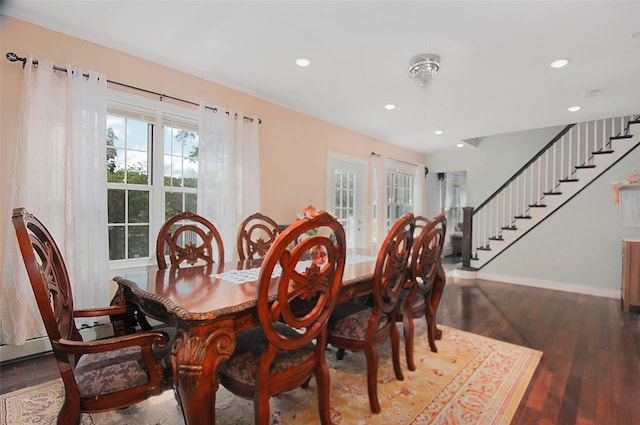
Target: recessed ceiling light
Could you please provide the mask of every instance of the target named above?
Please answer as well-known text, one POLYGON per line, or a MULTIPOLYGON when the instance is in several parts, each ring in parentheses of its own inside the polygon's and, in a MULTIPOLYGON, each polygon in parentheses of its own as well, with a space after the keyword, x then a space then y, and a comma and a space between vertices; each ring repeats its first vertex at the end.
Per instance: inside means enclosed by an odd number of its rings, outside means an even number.
POLYGON ((396 107, 396 105, 394 104, 386 104, 384 107, 385 109, 390 111, 395 109, 396 107))
POLYGON ((311 60, 307 58, 302 57, 297 59, 296 60, 296 64, 301 67, 306 67, 310 65, 311 64, 311 60))
POLYGON ((460 143, 456 144, 457 149, 458 148, 460 148, 464 147, 464 143, 460 143))
POLYGON ((580 110, 581 110, 582 107, 578 105, 574 105, 576 106, 572 106, 568 108, 568 111, 572 112, 576 112, 580 110))
POLYGON ((560 58, 562 59, 558 59, 552 62, 550 65, 553 68, 561 68, 567 65, 570 61, 570 59, 566 58, 560 58))
POLYGON ((434 133, 437 135, 442 135, 443 133, 443 131, 441 130, 436 130, 434 133))

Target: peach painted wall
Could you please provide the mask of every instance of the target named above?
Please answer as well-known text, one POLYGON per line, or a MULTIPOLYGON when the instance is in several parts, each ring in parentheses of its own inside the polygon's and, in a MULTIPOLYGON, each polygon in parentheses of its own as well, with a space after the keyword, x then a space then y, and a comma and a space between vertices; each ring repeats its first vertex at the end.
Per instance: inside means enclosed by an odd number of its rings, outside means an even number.
POLYGON ((0 173, 1 177, 0 212, 2 216, 0 227, 0 244, 4 243, 9 209, 15 207, 8 204, 17 125, 20 90, 22 82, 22 67, 18 64, 9 62, 4 57, 10 50, 23 57, 33 53, 34 58, 47 58, 60 66, 70 65, 87 70, 94 70, 105 74, 108 79, 196 102, 204 101, 208 105, 221 105, 262 119, 260 130, 261 210, 281 223, 290 223, 301 208, 311 204, 319 208, 326 208, 326 185, 327 151, 333 151, 367 160, 372 151, 411 163, 424 164, 424 156, 345 129, 255 97, 130 55, 22 21, 5 17, 0 29, 0 39, 2 54, 0 62, 1 125, 0 173))

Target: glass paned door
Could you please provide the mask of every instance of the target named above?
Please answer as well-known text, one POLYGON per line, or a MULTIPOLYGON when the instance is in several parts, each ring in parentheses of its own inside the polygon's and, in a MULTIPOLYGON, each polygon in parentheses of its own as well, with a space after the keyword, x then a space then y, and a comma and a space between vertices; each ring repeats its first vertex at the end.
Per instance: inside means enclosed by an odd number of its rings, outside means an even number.
POLYGON ((328 197, 328 209, 343 225, 347 239, 347 248, 364 248, 364 231, 367 227, 367 220, 363 213, 365 192, 364 181, 364 164, 346 159, 334 156, 330 154, 328 175, 329 179, 328 186, 329 190, 328 197))

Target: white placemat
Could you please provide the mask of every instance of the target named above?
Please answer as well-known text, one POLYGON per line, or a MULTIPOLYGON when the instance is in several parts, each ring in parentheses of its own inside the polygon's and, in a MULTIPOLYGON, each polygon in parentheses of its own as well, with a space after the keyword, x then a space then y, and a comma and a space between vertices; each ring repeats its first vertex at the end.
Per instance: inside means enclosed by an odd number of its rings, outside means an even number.
MULTIPOLYGON (((221 273, 212 274, 211 277, 217 278, 236 284, 242 284, 248 282, 252 282, 258 279, 260 268, 250 268, 252 269, 238 270, 233 270, 221 273)), ((347 257, 346 264, 354 264, 364 262, 374 261, 375 257, 363 255, 352 255, 347 257)), ((311 264, 310 259, 305 261, 300 261, 296 266, 296 271, 303 273, 311 264)), ((280 276, 282 270, 280 266, 277 264, 272 273, 272 278, 276 278, 280 276)))

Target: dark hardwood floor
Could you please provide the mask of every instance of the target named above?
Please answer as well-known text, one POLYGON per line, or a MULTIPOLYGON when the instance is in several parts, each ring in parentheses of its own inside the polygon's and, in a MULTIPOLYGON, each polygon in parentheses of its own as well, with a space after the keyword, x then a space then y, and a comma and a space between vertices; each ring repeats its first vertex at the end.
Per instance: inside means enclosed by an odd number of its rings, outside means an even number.
POLYGON ((457 280, 449 277, 438 313, 438 323, 543 351, 543 356, 511 425, 577 424, 584 425, 631 425, 640 423, 640 313, 636 310, 630 313, 622 313, 620 300, 479 280, 457 280))
MULTIPOLYGON (((619 300, 528 287, 481 280, 461 280, 449 278, 438 312, 438 323, 501 340, 537 349, 543 352, 543 356, 511 425, 577 424, 582 425, 631 425, 640 423, 640 312, 623 313, 619 300)), ((52 355, 47 355, 36 358, 0 366, 0 394, 59 377, 52 355)))

